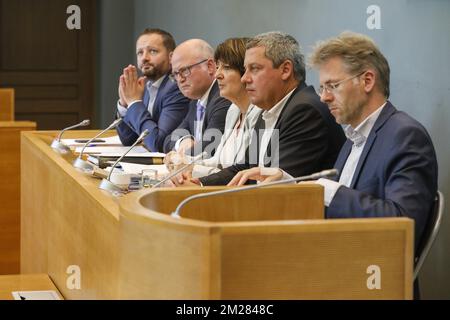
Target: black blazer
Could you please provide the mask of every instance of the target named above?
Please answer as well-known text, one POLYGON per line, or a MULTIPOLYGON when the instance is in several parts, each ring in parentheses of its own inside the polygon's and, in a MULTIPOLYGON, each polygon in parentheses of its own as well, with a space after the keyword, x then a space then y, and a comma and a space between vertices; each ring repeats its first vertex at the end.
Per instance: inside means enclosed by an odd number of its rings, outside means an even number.
MULTIPOLYGON (((202 129, 203 136, 201 141, 196 142, 196 144, 192 149, 192 155, 197 154, 205 150, 211 143, 219 144, 221 136, 216 137, 215 135, 211 138, 204 134, 208 131, 206 130, 215 129, 222 133, 224 132, 226 114, 231 103, 230 101, 220 96, 217 82, 215 82, 210 91, 207 104, 205 110, 205 114, 202 129)), ((174 147, 177 140, 184 136, 189 135, 195 136, 196 109, 197 111, 196 105, 198 100, 192 100, 189 106, 189 110, 186 116, 177 129, 173 131, 171 135, 167 136, 164 142, 164 152, 170 152, 174 147)), ((211 157, 215 151, 213 149, 210 155, 211 157)))
MULTIPOLYGON (((336 123, 327 106, 321 102, 313 87, 302 83, 295 90, 287 102, 278 119, 275 127, 278 131, 278 140, 273 134, 266 153, 265 167, 274 166, 279 167, 294 177, 310 174, 325 169, 332 168, 341 147, 346 139, 341 126, 336 123), (271 147, 278 148, 278 152, 272 152, 271 147)), ((202 185, 223 185, 228 183, 234 176, 238 172, 258 165, 260 139, 263 133, 265 123, 261 114, 255 126, 255 133, 252 138, 252 142, 247 150, 246 163, 234 165, 212 175, 200 178, 202 185)))

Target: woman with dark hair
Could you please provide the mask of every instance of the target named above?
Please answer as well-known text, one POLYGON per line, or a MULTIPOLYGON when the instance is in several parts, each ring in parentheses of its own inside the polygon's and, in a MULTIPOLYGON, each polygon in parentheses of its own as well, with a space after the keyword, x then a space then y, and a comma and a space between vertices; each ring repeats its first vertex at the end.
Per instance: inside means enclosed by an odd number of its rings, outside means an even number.
MULTIPOLYGON (((226 116, 225 129, 220 142, 215 152, 213 157, 199 162, 192 169, 192 178, 199 178, 219 171, 234 164, 244 162, 246 150, 250 143, 255 124, 262 110, 251 104, 245 86, 240 80, 245 71, 244 64, 244 60, 246 48, 247 38, 231 38, 218 45, 215 51, 214 58, 216 62, 217 69, 215 74, 220 91, 220 95, 232 102, 226 116)), ((176 159, 178 155, 172 158, 172 164, 176 163, 180 164, 188 162, 187 156, 182 156, 185 159, 176 159)), ((171 166, 172 169, 177 166, 171 166)))

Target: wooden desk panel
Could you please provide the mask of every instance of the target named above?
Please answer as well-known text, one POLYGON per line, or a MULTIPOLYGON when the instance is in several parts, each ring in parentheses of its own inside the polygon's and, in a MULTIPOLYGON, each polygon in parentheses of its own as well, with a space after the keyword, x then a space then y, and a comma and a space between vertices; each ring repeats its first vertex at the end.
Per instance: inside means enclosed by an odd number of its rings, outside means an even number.
POLYGON ((15 118, 15 107, 14 102, 15 104, 15 100, 14 93, 15 95, 14 89, 10 88, 0 88, 0 121, 13 121, 15 118))
POLYGON ((0 121, 0 219, 0 274, 17 274, 20 270, 20 172, 20 136, 23 131, 35 130, 36 124, 32 122, 8 122, 0 121))
MULTIPOLYGON (((178 219, 160 213, 161 201, 169 202, 179 197, 178 192, 170 190, 140 191, 123 198, 120 202, 121 213, 120 220, 121 232, 120 297, 128 299, 266 299, 412 299, 413 241, 413 220, 406 218, 394 218, 306 220, 299 216, 296 220, 282 220, 240 221, 214 223, 193 219, 194 212, 189 213, 191 217, 178 219), (367 284, 370 276, 367 271, 371 265, 380 269, 381 288, 373 290, 367 284)), ((202 206, 227 206, 229 201, 220 202, 220 197, 207 197, 195 200, 202 206)), ((260 189, 261 200, 269 197, 264 192, 271 193, 273 188, 260 189)), ((284 186, 286 193, 309 186, 284 186)), ((189 188, 179 193, 197 193, 189 188)), ((209 215, 215 215, 219 212, 210 210, 209 215)), ((301 205, 294 210, 301 212, 301 205)), ((300 194, 309 190, 297 190, 300 194)), ((191 206, 191 210, 196 211, 197 207, 191 206)))
MULTIPOLYGON (((239 214, 232 219, 211 219, 207 216, 229 214, 225 211, 214 211, 218 201, 225 201, 224 207, 233 202, 204 197, 202 207, 212 208, 201 213, 197 204, 186 207, 189 218, 174 218, 168 214, 180 200, 180 195, 196 194, 200 188, 144 190, 118 198, 97 188, 100 181, 83 174, 72 167, 73 155, 61 156, 48 147, 57 132, 33 132, 22 135, 22 156, 21 273, 47 273, 66 299, 311 299, 412 299, 413 222, 409 219, 303 220, 302 214, 310 215, 295 208, 292 200, 283 208, 295 214, 283 215, 287 219, 273 220, 265 214, 266 221, 239 221, 239 214), (367 276, 366 269, 371 263, 382 267, 384 283, 382 291, 370 291, 366 284, 367 276), (75 265, 81 270, 81 290, 66 287, 69 276, 68 268, 75 265), (195 219, 197 212, 207 221, 195 219), (379 243, 391 243, 387 248, 379 243)), ((94 136, 94 131, 76 131, 67 133, 66 138, 94 136)), ((305 186, 285 186, 287 196, 292 198, 294 189, 305 186)), ((322 189, 317 186, 308 186, 316 193, 322 189)), ((323 217, 323 203, 320 210, 315 211, 323 217)), ((223 187, 207 187, 212 191, 223 187)), ((258 201, 250 197, 249 201, 258 201)))
POLYGON ((15 300, 12 296, 12 291, 42 291, 53 290, 57 292, 61 299, 63 298, 49 277, 45 274, 31 274, 27 275, 4 275, 0 276, 0 300, 15 300))
MULTIPOLYGON (((73 299, 111 299, 117 296, 118 225, 119 214, 116 199, 107 192, 98 189, 98 180, 78 172, 71 163, 75 157, 71 155, 63 157, 48 147, 56 133, 41 132, 26 134, 22 140, 22 204, 21 227, 22 232, 21 251, 21 273, 48 273, 64 296, 73 299), (66 283, 69 276, 70 267, 75 265, 80 268, 82 286, 80 290, 67 288, 66 283)), ((92 136, 93 132, 67 132, 63 138, 92 136)))

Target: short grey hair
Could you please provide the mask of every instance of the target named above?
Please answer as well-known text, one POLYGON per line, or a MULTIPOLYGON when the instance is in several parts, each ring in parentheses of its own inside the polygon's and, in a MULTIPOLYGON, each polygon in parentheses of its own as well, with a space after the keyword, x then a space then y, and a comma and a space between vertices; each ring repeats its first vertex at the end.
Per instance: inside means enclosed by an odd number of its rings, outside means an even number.
POLYGON ((294 77, 300 81, 305 81, 305 66, 304 57, 301 52, 300 45, 294 37, 285 33, 277 31, 273 31, 271 32, 263 33, 256 36, 249 41, 246 46, 247 49, 258 47, 265 47, 265 56, 272 61, 273 67, 278 68, 284 61, 288 60, 292 62, 294 69, 294 77))

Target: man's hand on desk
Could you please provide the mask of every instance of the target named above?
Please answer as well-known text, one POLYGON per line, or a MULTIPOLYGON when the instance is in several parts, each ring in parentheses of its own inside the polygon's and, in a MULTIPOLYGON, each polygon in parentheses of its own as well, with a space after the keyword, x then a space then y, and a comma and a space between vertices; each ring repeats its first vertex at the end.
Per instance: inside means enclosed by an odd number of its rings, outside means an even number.
POLYGON ((178 152, 174 151, 169 151, 171 152, 167 153, 163 161, 170 173, 177 170, 189 162, 185 154, 183 153, 178 152))
POLYGON ((200 182, 197 178, 192 178, 191 172, 186 172, 172 178, 171 181, 173 183, 174 187, 182 187, 201 186, 200 182))
POLYGON ((119 90, 120 104, 124 106, 128 106, 132 102, 137 100, 141 100, 144 93, 145 87, 145 77, 138 78, 137 70, 135 66, 130 65, 124 69, 123 73, 120 77, 119 86, 119 90), (124 101, 125 105, 122 104, 124 101))
POLYGON ((249 169, 238 172, 228 184, 228 186, 241 186, 245 184, 249 180, 256 180, 262 183, 266 183, 274 181, 282 180, 283 175, 282 171, 278 168, 267 168, 255 167, 250 169, 249 169))

